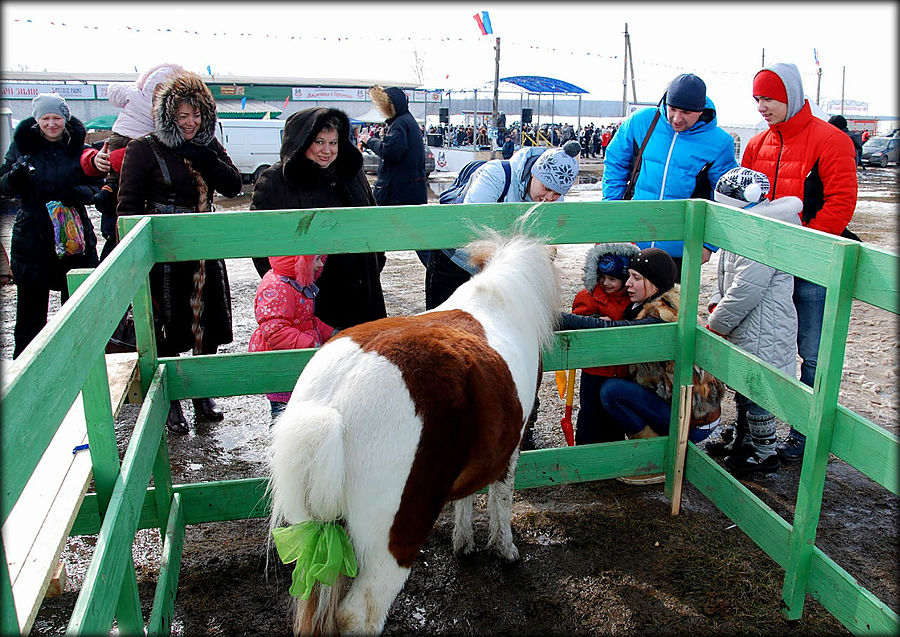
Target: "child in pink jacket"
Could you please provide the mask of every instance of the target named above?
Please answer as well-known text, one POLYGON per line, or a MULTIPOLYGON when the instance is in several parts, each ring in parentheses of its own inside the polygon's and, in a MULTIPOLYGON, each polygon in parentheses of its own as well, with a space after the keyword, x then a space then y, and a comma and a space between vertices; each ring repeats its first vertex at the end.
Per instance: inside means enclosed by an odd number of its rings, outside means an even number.
MULTIPOLYGON (((255 298, 255 314, 258 326, 251 336, 249 346, 250 352, 311 348, 320 346, 336 331, 314 315, 316 293, 318 289, 314 282, 321 274, 326 255, 272 256, 269 261, 272 268, 265 274, 258 287, 255 298)), ((266 393, 270 403, 273 420, 284 411, 292 392, 266 393)))

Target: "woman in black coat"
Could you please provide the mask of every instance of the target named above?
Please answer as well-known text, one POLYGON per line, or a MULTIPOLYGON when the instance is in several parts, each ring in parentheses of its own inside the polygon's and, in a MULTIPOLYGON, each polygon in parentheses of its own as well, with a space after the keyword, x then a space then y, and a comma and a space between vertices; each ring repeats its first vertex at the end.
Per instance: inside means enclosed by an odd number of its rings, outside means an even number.
MULTIPOLYGON (((118 216, 142 214, 175 214, 211 211, 214 190, 230 198, 240 193, 242 184, 240 173, 214 135, 216 116, 215 99, 198 74, 181 70, 158 86, 153 109, 155 132, 129 142, 121 170, 117 212, 118 216)), ((157 351, 162 356, 175 356, 190 349, 195 354, 215 354, 218 346, 233 341, 230 289, 224 259, 157 263, 150 271, 150 283, 156 327, 157 351)), ((170 432, 178 434, 188 434, 188 427, 178 401, 172 401, 167 425, 170 432)), ((193 400, 195 416, 220 421, 223 415, 210 398, 193 400)))
MULTIPOLYGON (((250 207, 254 210, 270 210, 375 206, 375 200, 362 167, 362 155, 351 139, 349 119, 342 110, 317 107, 296 112, 289 117, 285 125, 280 160, 265 171, 255 185, 250 207)), ((380 277, 386 260, 384 252, 329 255, 317 284, 319 291, 315 300, 315 315, 331 327, 342 329, 361 323, 385 317, 386 312, 380 277)), ((268 258, 254 258, 254 264, 262 276, 269 268, 268 258)))
POLYGON ((0 190, 4 195, 18 197, 20 204, 12 230, 11 249, 11 269, 17 285, 17 304, 13 358, 17 357, 47 323, 50 290, 60 291, 61 304, 69 298, 65 273, 74 268, 97 267, 96 237, 85 207, 90 203, 102 184, 100 180, 86 176, 81 168, 80 159, 85 146, 86 131, 82 123, 71 115, 65 100, 57 94, 41 94, 33 99, 33 116, 24 120, 17 126, 0 172, 0 190), (57 255, 53 224, 47 206, 48 202, 58 202, 77 211, 84 231, 84 248, 80 253, 57 255))

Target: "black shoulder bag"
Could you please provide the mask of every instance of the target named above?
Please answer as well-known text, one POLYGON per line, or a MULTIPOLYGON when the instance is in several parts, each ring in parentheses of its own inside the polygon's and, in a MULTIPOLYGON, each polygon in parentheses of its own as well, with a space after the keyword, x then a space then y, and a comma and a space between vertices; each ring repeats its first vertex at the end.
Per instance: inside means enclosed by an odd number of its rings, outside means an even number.
POLYGON ((641 166, 643 153, 651 135, 660 116, 659 110, 657 109, 655 115, 639 149, 635 155, 633 161, 632 169, 627 182, 623 197, 624 200, 631 200, 633 196, 636 182, 641 166))

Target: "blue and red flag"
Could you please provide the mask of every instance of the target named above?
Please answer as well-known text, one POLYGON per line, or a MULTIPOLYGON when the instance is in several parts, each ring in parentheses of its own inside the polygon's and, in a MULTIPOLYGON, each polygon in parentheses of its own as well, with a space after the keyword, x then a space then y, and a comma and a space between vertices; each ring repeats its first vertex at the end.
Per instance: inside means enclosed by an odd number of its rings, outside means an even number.
POLYGON ((814 53, 814 58, 816 66, 818 67, 820 63, 817 55, 817 51, 815 47, 813 51, 814 53))

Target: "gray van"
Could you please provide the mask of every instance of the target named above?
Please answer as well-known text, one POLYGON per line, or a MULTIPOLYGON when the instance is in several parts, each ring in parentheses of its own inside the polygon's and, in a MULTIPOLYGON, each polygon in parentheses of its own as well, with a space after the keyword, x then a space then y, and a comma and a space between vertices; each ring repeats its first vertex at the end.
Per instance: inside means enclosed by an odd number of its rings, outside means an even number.
POLYGON ((886 167, 890 162, 900 166, 900 139, 896 138, 882 137, 873 137, 864 143, 862 151, 862 162, 871 165, 877 165, 881 167, 886 167))

